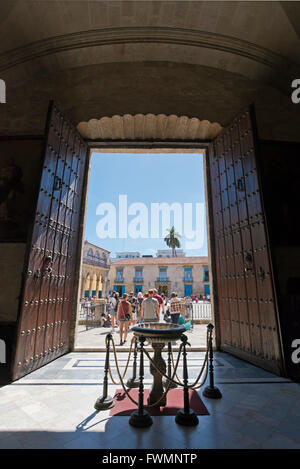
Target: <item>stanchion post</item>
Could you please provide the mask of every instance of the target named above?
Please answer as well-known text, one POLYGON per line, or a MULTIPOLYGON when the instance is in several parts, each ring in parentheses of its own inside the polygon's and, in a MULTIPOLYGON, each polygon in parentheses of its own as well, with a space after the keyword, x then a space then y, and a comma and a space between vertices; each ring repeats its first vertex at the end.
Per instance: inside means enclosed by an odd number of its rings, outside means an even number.
POLYGON ((137 348, 138 342, 137 344, 137 339, 135 336, 134 341, 134 350, 133 369, 133 374, 131 378, 127 381, 127 387, 130 388, 138 388, 139 386, 139 381, 140 380, 136 379, 137 365, 137 348))
POLYGON ((138 409, 133 412, 132 413, 129 420, 130 425, 137 427, 147 427, 152 425, 153 421, 150 415, 144 408, 144 387, 143 383, 144 375, 144 360, 143 351, 144 343, 146 339, 142 334, 139 339, 140 343, 140 354, 139 387, 139 392, 138 409))
MULTIPOLYGON (((168 372, 167 374, 170 379, 172 376, 172 362, 171 355, 172 351, 171 342, 168 342, 168 372)), ((168 387, 170 388, 168 389, 175 388, 178 386, 175 383, 167 379, 166 378, 163 382, 163 385, 165 389, 168 387)))
POLYGON ((112 336, 109 332, 106 337, 106 353, 105 368, 104 372, 103 389, 103 395, 98 398, 94 406, 95 409, 99 411, 112 408, 115 404, 113 398, 110 396, 108 396, 108 382, 109 362, 110 346, 110 342, 112 338, 112 336))
POLYGON ((217 399, 222 398, 222 394, 218 388, 214 386, 214 376, 213 355, 213 354, 212 332, 214 328, 213 324, 208 324, 207 329, 208 327, 209 339, 208 337, 209 359, 209 386, 206 387, 203 392, 203 395, 208 398, 217 399))
POLYGON ((190 408, 189 401, 188 375, 187 363, 187 359, 186 344, 191 345, 187 341, 187 336, 184 334, 182 334, 181 339, 183 346, 183 367, 184 399, 184 409, 180 409, 177 413, 175 418, 175 422, 181 425, 188 426, 196 426, 199 422, 198 418, 194 411, 190 408))

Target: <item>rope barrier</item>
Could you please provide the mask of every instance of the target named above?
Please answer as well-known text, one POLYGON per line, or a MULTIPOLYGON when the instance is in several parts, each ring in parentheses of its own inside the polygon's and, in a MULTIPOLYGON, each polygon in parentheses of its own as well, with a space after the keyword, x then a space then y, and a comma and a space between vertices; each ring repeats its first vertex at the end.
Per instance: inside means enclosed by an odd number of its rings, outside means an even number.
MULTIPOLYGON (((134 336, 131 340, 130 347, 130 349, 128 358, 124 373, 123 372, 122 379, 124 379, 125 378, 129 364, 132 351, 132 346, 135 339, 134 336)), ((113 378, 110 365, 109 366, 109 374, 112 381, 114 385, 120 385, 121 383, 122 382, 118 382, 113 378)), ((113 347, 114 355, 116 366, 117 368, 117 357, 116 353, 115 344, 113 338, 111 338, 111 340, 113 347)), ((106 340, 107 342, 107 339, 106 340)))
MULTIPOLYGON (((196 390, 202 387, 204 384, 207 378, 208 372, 208 347, 207 349, 204 361, 200 372, 196 380, 192 385, 188 385, 188 388, 196 390), (205 379, 197 386, 196 385, 199 381, 202 375, 205 365, 206 365, 205 379)), ((174 380, 175 379, 169 377, 159 369, 149 354, 145 349, 144 352, 153 366, 165 379, 170 380, 176 385, 184 387, 183 383, 179 378, 178 382, 174 380)), ((179 361, 182 345, 178 353, 178 357, 177 362, 179 361)), ((207 333, 207 344, 208 346, 209 338, 209 333, 207 333)), ((177 380, 178 378, 177 373, 173 374, 173 378, 176 374, 177 380)), ((178 366, 177 364, 175 372, 176 371, 178 366)), ((173 369, 174 367, 174 360, 173 362, 173 369)), ((172 357, 173 359, 173 355, 172 353, 172 357)))
POLYGON ((202 387, 206 381, 208 373, 208 355, 209 349, 208 345, 209 343, 209 332, 207 329, 207 335, 206 339, 207 347, 205 356, 203 364, 200 372, 197 379, 196 380, 191 386, 192 389, 196 390, 202 387), (203 380, 200 384, 199 386, 196 386, 200 379, 202 375, 205 366, 206 364, 206 367, 205 376, 203 380))
MULTIPOLYGON (((169 382, 164 392, 160 398, 154 403, 143 407, 147 408, 154 407, 158 405, 164 398, 169 390, 170 385, 170 381, 173 381, 173 379, 178 367, 180 355, 182 347, 182 344, 181 344, 177 359, 176 367, 171 378, 168 377, 169 382)), ((115 350, 115 346, 113 338, 111 340, 113 347, 114 353, 117 372, 120 380, 120 381, 121 382, 116 384, 121 384, 124 391, 127 396, 134 404, 138 406, 138 402, 136 401, 131 397, 124 384, 122 376, 118 365, 117 358, 115 350)), ((148 354, 145 350, 146 356, 148 354)))
MULTIPOLYGON (((138 402, 137 402, 131 397, 126 388, 123 381, 118 364, 115 348, 114 340, 112 338, 112 341, 114 353, 115 360, 116 366, 117 371, 119 379, 120 379, 120 383, 116 383, 121 385, 125 393, 128 397, 134 404, 138 406, 138 402)), ((113 380, 114 384, 117 384, 114 382, 113 380)))
MULTIPOLYGON (((175 374, 173 372, 173 377, 171 378, 169 377, 159 369, 147 351, 145 351, 145 353, 148 358, 150 362, 153 366, 161 375, 163 377, 167 380, 170 381, 179 386, 184 387, 184 385, 181 381, 179 382, 178 382, 175 380, 173 378, 175 374)), ((202 367, 202 369, 196 381, 193 385, 188 385, 188 388, 193 389, 198 389, 204 385, 207 375, 207 372, 206 375, 205 379, 198 387, 194 387, 196 382, 198 382, 200 378, 204 367, 202 367)), ((208 363, 207 360, 205 360, 204 365, 208 363)), ((207 370, 208 372, 208 368, 207 366, 207 370)), ((176 369, 177 371, 177 366, 176 369)))
MULTIPOLYGON (((207 329, 206 342, 206 346, 207 344, 206 351, 204 361, 200 372, 196 380, 193 384, 188 386, 189 388, 194 389, 198 389, 203 386, 207 378, 208 372, 208 358, 209 346, 208 348, 209 342, 209 332, 207 329), (200 379, 202 375, 205 365, 207 365, 206 369, 205 378, 201 384, 197 388, 196 386, 200 379)), ((174 368, 174 359, 172 349, 171 350, 171 356, 173 368, 174 368)), ((184 385, 182 381, 178 376, 176 372, 176 377, 179 382, 182 386, 184 385)))
MULTIPOLYGON (((172 359, 173 373, 171 377, 167 376, 164 372, 162 372, 153 360, 148 352, 144 348, 143 352, 147 357, 152 365, 160 375, 166 379, 167 383, 166 389, 159 399, 154 403, 143 407, 148 408, 157 406, 165 397, 169 390, 172 382, 178 386, 184 387, 183 383, 177 374, 177 371, 182 350, 184 344, 181 344, 178 353, 177 357, 176 364, 174 364, 174 358, 173 353, 171 347, 171 355, 172 359), (178 381, 175 380, 175 375, 178 381)), ((125 393, 132 403, 138 406, 138 402, 134 400, 126 388, 123 380, 124 380, 129 364, 130 359, 132 351, 133 341, 134 343, 135 338, 132 338, 130 346, 130 349, 128 358, 124 373, 122 375, 119 367, 115 344, 113 338, 109 339, 111 340, 113 347, 114 357, 118 376, 120 381, 118 382, 113 378, 110 365, 109 366, 109 374, 113 384, 117 385, 121 385, 125 393)), ((190 389, 196 390, 202 387, 207 379, 208 371, 208 346, 212 333, 212 329, 207 331, 207 348, 205 356, 204 361, 199 374, 197 378, 193 384, 186 386, 190 389), (202 375, 205 368, 205 376, 202 382, 197 386, 196 386, 200 379, 202 375)), ((107 338, 106 340, 106 346, 107 344, 107 338)))

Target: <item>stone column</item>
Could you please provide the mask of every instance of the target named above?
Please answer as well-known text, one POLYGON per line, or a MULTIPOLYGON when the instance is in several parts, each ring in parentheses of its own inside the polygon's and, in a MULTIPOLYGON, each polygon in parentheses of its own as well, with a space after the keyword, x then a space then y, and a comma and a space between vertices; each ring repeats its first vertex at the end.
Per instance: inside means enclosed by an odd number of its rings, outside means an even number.
POLYGON ((109 288, 109 270, 106 270, 105 275, 105 277, 103 283, 103 297, 105 297, 108 292, 109 288))
MULTIPOLYGON (((150 364, 150 371, 153 376, 153 382, 151 390, 149 396, 148 400, 148 404, 153 404, 163 395, 164 391, 162 379, 163 379, 162 375, 156 370, 152 364, 150 364)), ((164 373, 166 373, 166 363, 162 357, 161 353, 165 345, 164 343, 152 343, 152 347, 154 352, 153 360, 158 368, 164 373)), ((162 401, 158 405, 158 407, 166 405, 166 395, 162 401)))
POLYGON ((92 286, 93 278, 91 274, 90 276, 89 291, 89 297, 93 296, 92 295, 92 286))
POLYGON ((100 276, 97 277, 96 286, 96 299, 98 299, 99 295, 98 296, 99 290, 100 276))
POLYGON ((84 297, 85 285, 85 277, 83 273, 81 280, 81 293, 80 298, 83 298, 84 297))

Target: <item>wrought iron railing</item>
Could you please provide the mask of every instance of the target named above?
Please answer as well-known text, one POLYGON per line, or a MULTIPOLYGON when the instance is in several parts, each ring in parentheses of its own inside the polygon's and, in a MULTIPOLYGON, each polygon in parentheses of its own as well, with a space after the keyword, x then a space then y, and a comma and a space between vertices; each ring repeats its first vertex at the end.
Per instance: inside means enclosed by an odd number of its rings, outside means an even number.
POLYGON ((192 304, 193 312, 193 318, 196 319, 200 319, 202 320, 206 319, 208 320, 212 320, 211 306, 211 302, 197 302, 199 303, 194 303, 192 304))
POLYGON ((124 278, 122 277, 116 277, 114 280, 115 283, 123 283, 124 282, 124 278))
POLYGON ((140 276, 136 277, 136 275, 133 279, 133 282, 136 283, 143 283, 143 277, 138 277, 140 276))
POLYGON ((184 315, 185 321, 191 321, 191 326, 193 330, 194 321, 196 320, 200 320, 205 323, 208 322, 212 321, 211 307, 211 303, 206 303, 200 302, 202 303, 188 303, 182 304, 182 312, 184 315))
POLYGON ((83 259, 83 263, 85 264, 102 267, 107 268, 109 267, 109 264, 105 261, 100 259, 94 258, 90 258, 84 257, 83 259))
POLYGON ((184 277, 183 282, 186 283, 193 283, 193 277, 184 277))
POLYGON ((95 304, 91 302, 87 302, 80 305, 78 315, 78 325, 86 325, 86 330, 96 327, 100 327, 104 324, 104 319, 103 315, 105 312, 105 303, 104 301, 99 304, 95 304))

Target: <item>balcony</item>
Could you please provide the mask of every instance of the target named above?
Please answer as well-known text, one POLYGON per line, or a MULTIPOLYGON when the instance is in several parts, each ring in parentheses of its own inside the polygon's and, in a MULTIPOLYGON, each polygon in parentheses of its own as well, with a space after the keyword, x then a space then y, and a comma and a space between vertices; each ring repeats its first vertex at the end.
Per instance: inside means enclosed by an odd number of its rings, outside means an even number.
POLYGON ((116 277, 114 281, 114 283, 124 283, 124 277, 116 277))
POLYGON ((83 260, 83 264, 91 265, 94 266, 98 267, 109 268, 109 266, 107 262, 98 258, 84 257, 83 260))
POLYGON ((170 278, 168 277, 158 277, 156 280, 156 282, 161 283, 170 282, 170 278))
POLYGON ((143 277, 137 276, 136 275, 133 279, 133 282, 136 283, 143 283, 143 277))
POLYGON ((185 283, 193 283, 193 277, 191 276, 184 276, 183 281, 185 283))

